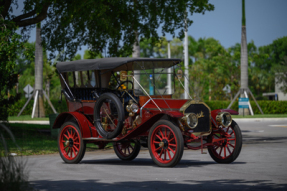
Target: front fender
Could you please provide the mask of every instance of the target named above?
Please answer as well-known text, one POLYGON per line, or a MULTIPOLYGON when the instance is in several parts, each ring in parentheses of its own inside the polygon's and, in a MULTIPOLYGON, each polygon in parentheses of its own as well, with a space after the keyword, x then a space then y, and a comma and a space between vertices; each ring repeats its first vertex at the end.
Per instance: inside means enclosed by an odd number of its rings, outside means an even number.
POLYGON ((83 138, 92 137, 98 137, 98 133, 96 129, 93 125, 86 117, 86 116, 81 113, 77 112, 65 112, 58 115, 58 116, 55 121, 52 128, 55 129, 60 128, 65 122, 69 121, 73 121, 77 123, 79 127, 83 138))

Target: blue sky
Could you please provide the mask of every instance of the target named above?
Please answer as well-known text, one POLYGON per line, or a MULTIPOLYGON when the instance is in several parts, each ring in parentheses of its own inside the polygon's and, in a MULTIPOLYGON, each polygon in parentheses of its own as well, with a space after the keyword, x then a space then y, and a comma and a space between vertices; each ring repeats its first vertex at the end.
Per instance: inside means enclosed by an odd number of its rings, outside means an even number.
MULTIPOLYGON (((204 13, 204 15, 200 14, 195 14, 191 17, 194 22, 188 29, 188 34, 197 39, 201 37, 212 37, 220 41, 223 46, 227 48, 241 42, 241 29, 242 9, 241 0, 210 0, 210 3, 214 4, 215 8, 214 11, 204 13)), ((256 47, 270 44, 276 39, 287 35, 287 0, 245 0, 246 16, 247 42, 254 40, 256 47)))
MULTIPOLYGON (((226 48, 230 47, 241 42, 241 19, 242 17, 241 0, 209 0, 215 7, 215 11, 207 12, 204 15, 200 14, 195 14, 189 17, 195 22, 188 28, 188 34, 194 37, 195 39, 212 37, 218 40, 226 48)), ((247 43, 253 40, 257 47, 267 45, 271 43, 275 40, 284 36, 287 36, 287 0, 245 0, 246 14, 247 43)), ((30 41, 35 41, 35 30, 32 30, 30 41)), ((171 40, 173 36, 166 34, 166 39, 171 40)), ((83 53, 86 48, 85 47, 79 52, 83 57, 83 53)))

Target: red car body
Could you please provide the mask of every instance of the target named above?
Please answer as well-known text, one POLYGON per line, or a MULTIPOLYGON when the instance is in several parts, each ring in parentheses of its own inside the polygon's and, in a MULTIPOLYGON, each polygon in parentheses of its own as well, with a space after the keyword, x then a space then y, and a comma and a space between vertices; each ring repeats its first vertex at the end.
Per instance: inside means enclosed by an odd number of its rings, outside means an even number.
POLYGON ((68 107, 68 111, 60 114, 54 123, 53 128, 61 128, 58 139, 59 151, 63 160, 68 163, 79 163, 85 154, 85 145, 92 142, 102 148, 110 142, 113 142, 114 148, 118 157, 123 160, 131 160, 135 158, 140 150, 140 146, 148 146, 152 158, 157 165, 163 167, 169 167, 174 166, 180 161, 184 147, 189 149, 198 150, 208 149, 210 155, 216 162, 223 163, 229 163, 234 161, 238 156, 240 152, 242 144, 242 139, 240 130, 237 124, 231 119, 231 115, 238 115, 236 111, 229 109, 218 109, 211 111, 209 107, 203 102, 199 100, 179 99, 173 99, 171 95, 141 95, 137 96, 130 92, 121 90, 120 92, 128 92, 125 96, 116 89, 112 91, 106 89, 102 92, 102 87, 98 88, 94 88, 76 87, 76 81, 75 72, 81 71, 85 71, 86 68, 93 71, 91 74, 100 76, 99 81, 103 80, 101 73, 97 74, 96 71, 113 71, 119 71, 125 63, 127 68, 135 62, 153 62, 161 64, 161 68, 166 63, 174 62, 173 66, 181 61, 177 59, 141 59, 121 58, 107 59, 101 59, 89 60, 86 66, 82 66, 80 61, 58 63, 57 68, 59 72, 64 95, 66 96, 66 102, 68 107), (112 137, 107 134, 117 130, 119 132, 112 137), (86 99, 80 99, 75 96, 76 94, 85 97, 89 97, 86 99), (73 80, 69 79, 68 72, 72 72, 73 80), (74 87, 70 86, 68 81, 74 81, 74 87), (123 110, 125 114, 122 121, 120 115, 123 110), (134 112, 127 107, 136 107, 134 112), (190 125, 190 121, 194 122, 195 127, 190 125), (99 106, 98 100, 103 100, 101 105, 99 106), (121 104, 126 111, 119 108, 121 104), (117 99, 122 101, 118 103, 117 99), (93 93, 97 91, 101 93, 93 93), (121 129, 117 129, 119 125, 121 129), (125 101, 127 98, 129 102, 125 101))

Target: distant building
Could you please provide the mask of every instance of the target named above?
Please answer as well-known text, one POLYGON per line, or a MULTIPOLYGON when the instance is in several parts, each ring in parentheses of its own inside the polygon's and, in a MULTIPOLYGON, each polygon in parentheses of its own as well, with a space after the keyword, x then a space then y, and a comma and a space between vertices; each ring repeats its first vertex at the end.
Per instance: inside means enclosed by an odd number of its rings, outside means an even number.
MULTIPOLYGON (((275 82, 275 92, 271 93, 263 93, 263 97, 264 96, 269 98, 269 100, 282 101, 287 101, 287 94, 284 94, 280 89, 283 85, 283 83, 277 84, 275 82)), ((276 81, 276 78, 275 79, 276 81)))

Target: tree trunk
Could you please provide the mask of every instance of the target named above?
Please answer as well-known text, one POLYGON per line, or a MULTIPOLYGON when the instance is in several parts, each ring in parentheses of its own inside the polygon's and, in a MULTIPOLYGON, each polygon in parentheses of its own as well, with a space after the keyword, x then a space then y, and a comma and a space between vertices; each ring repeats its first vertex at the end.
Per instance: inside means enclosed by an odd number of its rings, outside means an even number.
POLYGON ((37 100, 35 111, 35 118, 40 118, 45 117, 45 112, 43 100, 43 51, 41 43, 41 35, 40 37, 41 29, 40 24, 37 24, 36 33, 35 53, 35 90, 33 91, 39 91, 39 96, 37 100))
MULTIPOLYGON (((246 33, 246 27, 244 26, 242 26, 241 44, 241 88, 246 90, 248 87, 248 59, 247 50, 246 33)), ((241 93, 241 97, 244 97, 243 93, 242 95, 241 93)))
MULTIPOLYGON (((245 91, 247 91, 248 87, 248 61, 247 46, 246 29, 245 10, 245 0, 242 0, 242 24, 241 43, 241 92, 240 97, 245 97, 244 92, 245 91)), ((244 109, 244 113, 245 115, 249 115, 249 111, 248 109, 244 109)), ((243 113, 243 109, 241 108, 239 108, 239 115, 242 115, 243 113)))

